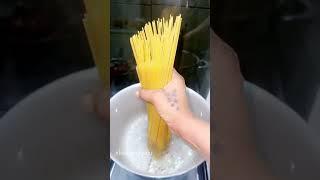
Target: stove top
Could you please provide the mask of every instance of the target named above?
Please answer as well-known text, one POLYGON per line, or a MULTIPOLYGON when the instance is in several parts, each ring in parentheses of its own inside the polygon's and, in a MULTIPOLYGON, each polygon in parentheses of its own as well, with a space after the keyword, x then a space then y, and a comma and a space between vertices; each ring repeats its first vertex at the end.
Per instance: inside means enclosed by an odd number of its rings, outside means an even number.
MULTIPOLYGON (((148 178, 135 175, 132 173, 122 168, 118 165, 110 161, 111 165, 110 172, 110 179, 113 180, 146 180, 151 179, 153 178, 148 178)), ((183 175, 176 177, 170 178, 166 178, 166 180, 208 180, 209 178, 207 170, 207 164, 204 162, 195 169, 194 169, 183 175)))

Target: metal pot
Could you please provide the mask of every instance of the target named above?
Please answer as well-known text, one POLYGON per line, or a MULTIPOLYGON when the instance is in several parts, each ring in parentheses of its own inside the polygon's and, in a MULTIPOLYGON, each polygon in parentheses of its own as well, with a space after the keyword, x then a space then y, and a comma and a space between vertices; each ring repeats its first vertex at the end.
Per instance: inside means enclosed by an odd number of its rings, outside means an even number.
POLYGON ((110 70, 111 80, 110 78, 111 95, 113 95, 121 89, 122 89, 136 82, 137 82, 138 76, 137 78, 135 67, 128 62, 132 61, 134 61, 130 59, 116 58, 112 58, 110 62, 110 70))
POLYGON ((186 50, 182 51, 181 61, 179 61, 179 63, 176 68, 177 68, 178 72, 185 78, 186 84, 189 87, 197 92, 199 92, 204 98, 207 95, 210 87, 209 84, 209 74, 210 74, 208 61, 206 59, 202 59, 197 55, 186 50))
MULTIPOLYGON (((199 166, 204 160, 199 154, 195 155, 190 162, 183 159, 184 163, 180 168, 172 172, 165 174, 153 174, 148 171, 144 171, 138 168, 134 165, 129 163, 128 158, 125 153, 118 153, 120 152, 132 153, 131 155, 136 155, 132 152, 127 152, 123 148, 123 144, 127 144, 130 142, 126 142, 126 138, 128 131, 128 127, 133 127, 134 122, 146 116, 146 111, 145 104, 143 101, 136 97, 135 93, 139 89, 140 85, 138 84, 134 84, 122 90, 113 96, 110 101, 110 156, 113 161, 122 168, 131 173, 135 176, 146 178, 171 178, 180 176, 184 176, 188 172, 199 166)), ((210 112, 209 107, 205 100, 197 93, 191 89, 187 88, 187 93, 191 109, 195 115, 204 120, 210 122, 210 112)), ((185 153, 183 148, 177 148, 175 153, 185 153)), ((139 149, 139 145, 130 148, 133 150, 139 149)), ((146 142, 142 142, 141 146, 142 145, 148 143, 146 142)), ((139 126, 134 126, 138 130, 139 126)), ((142 135, 143 134, 147 132, 142 131, 142 135)), ((186 159, 189 157, 182 157, 186 159)), ((135 138, 139 138, 138 136, 135 138)))

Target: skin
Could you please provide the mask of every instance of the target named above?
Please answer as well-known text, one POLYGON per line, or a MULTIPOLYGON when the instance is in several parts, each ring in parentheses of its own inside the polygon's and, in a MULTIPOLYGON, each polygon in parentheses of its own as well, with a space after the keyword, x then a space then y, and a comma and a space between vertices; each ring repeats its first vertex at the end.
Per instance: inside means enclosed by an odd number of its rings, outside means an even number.
POLYGON ((209 124, 199 119, 193 115, 188 104, 186 93, 186 86, 183 77, 174 70, 172 79, 170 83, 162 89, 158 90, 148 90, 142 89, 137 92, 137 96, 145 101, 150 103, 154 105, 157 110, 159 114, 166 122, 171 131, 175 133, 181 137, 186 141, 195 147, 205 158, 209 163, 210 159, 210 128, 209 124))
POLYGON ((107 118, 109 117, 108 111, 107 113, 108 106, 107 99, 107 95, 106 91, 103 90, 103 88, 101 88, 87 94, 83 97, 83 103, 85 111, 92 112, 94 112, 105 126, 107 122, 107 118))
MULTIPOLYGON (((228 45, 211 30, 210 34, 211 60, 212 64, 213 100, 213 109, 214 143, 214 157, 212 173, 216 179, 263 180, 274 180, 279 178, 274 176, 265 164, 265 161, 258 156, 255 142, 253 129, 249 120, 247 105, 243 90, 243 85, 244 79, 241 73, 237 55, 232 48, 228 45)), ((184 79, 174 70, 173 79, 164 89, 158 90, 146 90, 142 89, 136 94, 142 99, 153 104, 156 108, 160 115, 167 123, 170 129, 195 147, 209 162, 210 158, 210 127, 202 121, 193 116, 189 108, 186 96, 184 79), (174 100, 169 100, 171 95, 175 92, 174 100)), ((107 103, 101 103, 96 99, 94 104, 100 104, 101 108, 95 108, 100 117, 106 120, 107 114, 103 109, 107 109, 107 103)))
MULTIPOLYGON (((157 110, 159 114, 166 122, 171 131, 175 133, 181 137, 196 148, 205 158, 210 163, 210 128, 209 124, 199 119, 193 115, 188 104, 186 93, 186 87, 185 82, 183 77, 174 70, 172 79, 170 83, 164 88, 159 90, 146 90, 142 89, 137 92, 137 96, 144 100, 153 104, 157 110)), ((90 102, 93 102, 90 109, 96 113, 103 123, 107 123, 107 103, 104 102, 107 98, 105 91, 100 90, 87 95, 85 98, 85 102, 90 105, 90 102)))
POLYGON ((246 100, 243 90, 243 85, 244 79, 241 73, 237 55, 232 48, 221 39, 211 30, 210 37, 211 35, 210 42, 211 50, 210 54, 213 54, 212 62, 213 72, 212 70, 213 88, 213 105, 214 109, 213 114, 213 124, 215 127, 215 145, 214 173, 215 179, 220 179, 261 180, 271 180, 276 179, 266 166, 264 161, 258 156, 255 142, 254 141, 254 133, 250 123, 246 100))

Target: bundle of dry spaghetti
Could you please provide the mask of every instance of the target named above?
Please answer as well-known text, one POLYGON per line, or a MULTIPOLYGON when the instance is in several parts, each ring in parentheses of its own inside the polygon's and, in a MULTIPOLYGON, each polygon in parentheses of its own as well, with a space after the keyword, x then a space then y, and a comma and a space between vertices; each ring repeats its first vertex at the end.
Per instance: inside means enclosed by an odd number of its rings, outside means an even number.
MULTIPOLYGON (((181 14, 174 19, 170 14, 169 20, 161 19, 147 23, 142 30, 130 38, 130 42, 137 65, 136 69, 142 88, 147 89, 161 89, 171 81, 175 56, 178 42, 181 24, 182 21, 181 14)), ((163 119, 159 115, 153 105, 147 103, 148 121, 148 146, 154 157, 160 157, 167 148, 171 137, 168 127, 163 119)))
POLYGON ((84 4, 86 9, 86 13, 83 22, 86 32, 90 47, 96 67, 97 67, 98 71, 100 77, 103 82, 105 89, 109 83, 108 80, 109 80, 107 70, 108 70, 107 66, 107 62, 109 55, 109 40, 110 42, 109 33, 109 14, 108 12, 110 4, 109 0, 84 0, 84 4))

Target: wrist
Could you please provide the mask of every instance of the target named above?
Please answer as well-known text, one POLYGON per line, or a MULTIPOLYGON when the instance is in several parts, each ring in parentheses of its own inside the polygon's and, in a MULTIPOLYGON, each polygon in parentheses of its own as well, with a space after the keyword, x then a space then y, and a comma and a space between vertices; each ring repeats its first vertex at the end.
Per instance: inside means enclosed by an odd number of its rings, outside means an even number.
POLYGON ((177 121, 177 132, 180 137, 186 140, 190 143, 193 143, 188 141, 193 141, 190 137, 190 136, 193 132, 193 127, 194 129, 197 123, 197 119, 191 114, 193 113, 188 113, 181 115, 177 121))
MULTIPOLYGON (((178 132, 179 136, 199 151, 202 151, 210 146, 211 145, 206 144, 206 143, 210 144, 210 140, 207 143, 205 139, 210 139, 210 128, 207 123, 199 119, 191 114, 192 115, 183 116, 180 118, 184 118, 178 121, 182 123, 178 126, 178 132)), ((203 153, 207 156, 207 152, 203 153)))
POLYGON ((194 120, 193 115, 191 112, 186 112, 182 113, 179 113, 176 118, 175 123, 176 121, 176 129, 178 134, 184 133, 188 127, 188 125, 193 123, 194 120))

